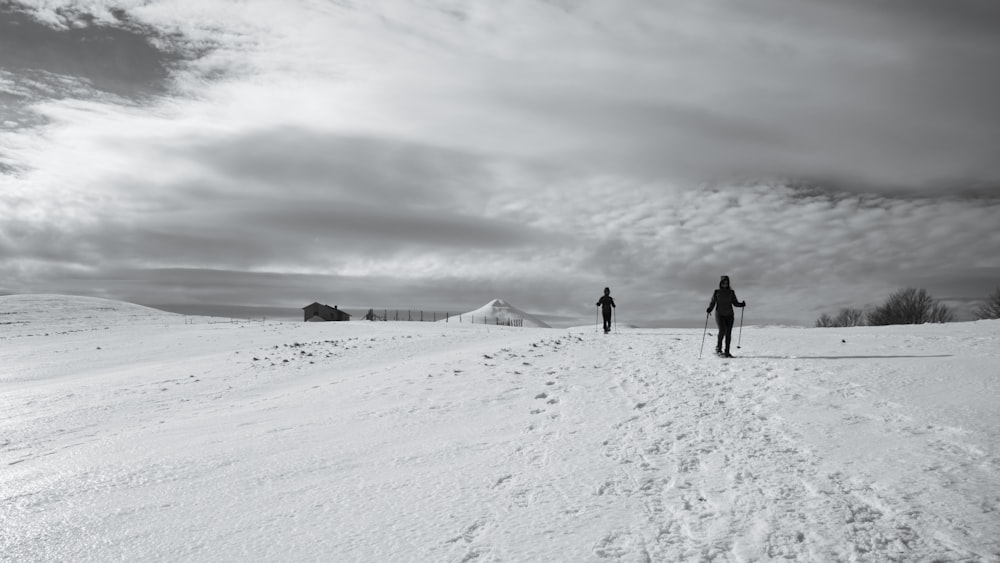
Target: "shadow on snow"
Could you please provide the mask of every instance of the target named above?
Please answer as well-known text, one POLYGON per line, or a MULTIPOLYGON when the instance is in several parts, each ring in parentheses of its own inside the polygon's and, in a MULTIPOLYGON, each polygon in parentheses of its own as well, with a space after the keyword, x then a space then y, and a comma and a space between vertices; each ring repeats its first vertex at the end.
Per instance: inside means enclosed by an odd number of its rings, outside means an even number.
POLYGON ((910 358, 930 358, 953 357, 953 354, 938 354, 936 355, 865 355, 843 356, 745 356, 740 356, 741 358, 750 359, 818 359, 834 360, 849 359, 887 359, 910 358))

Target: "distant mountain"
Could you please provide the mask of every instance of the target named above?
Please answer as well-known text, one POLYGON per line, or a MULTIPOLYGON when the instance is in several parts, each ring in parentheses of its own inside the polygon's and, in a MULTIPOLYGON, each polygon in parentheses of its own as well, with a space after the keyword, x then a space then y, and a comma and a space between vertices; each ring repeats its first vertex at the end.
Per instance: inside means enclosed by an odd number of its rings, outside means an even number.
POLYGON ((510 320, 521 320, 524 327, 530 327, 551 328, 550 326, 536 317, 523 311, 501 299, 495 299, 479 308, 462 314, 463 320, 467 318, 476 323, 495 324, 499 321, 500 324, 505 324, 510 320))

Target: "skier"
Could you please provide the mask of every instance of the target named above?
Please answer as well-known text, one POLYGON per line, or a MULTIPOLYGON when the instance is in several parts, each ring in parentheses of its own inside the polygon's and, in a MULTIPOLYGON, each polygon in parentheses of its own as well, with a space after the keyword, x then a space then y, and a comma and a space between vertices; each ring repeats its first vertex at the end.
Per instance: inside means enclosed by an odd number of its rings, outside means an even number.
POLYGON ((734 357, 730 354, 731 334, 735 318, 733 307, 746 307, 746 302, 739 302, 734 290, 730 286, 729 276, 723 275, 720 281, 719 289, 715 290, 707 311, 708 315, 716 308, 716 320, 719 331, 718 332, 717 345, 715 350, 717 355, 729 358, 734 357), (725 338, 725 350, 721 347, 725 338))
POLYGON ((610 295, 610 289, 606 287, 604 290, 604 294, 595 305, 602 307, 603 321, 603 327, 606 334, 611 331, 612 313, 612 308, 617 308, 614 300, 610 295))

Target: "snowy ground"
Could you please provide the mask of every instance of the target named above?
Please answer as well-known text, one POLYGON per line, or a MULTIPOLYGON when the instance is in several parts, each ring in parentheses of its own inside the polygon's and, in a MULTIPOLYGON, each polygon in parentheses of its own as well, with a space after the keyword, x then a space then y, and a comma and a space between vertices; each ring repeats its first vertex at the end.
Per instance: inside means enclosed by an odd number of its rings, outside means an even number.
POLYGON ((843 329, 744 328, 739 359, 698 358, 701 329, 630 329, 603 336, 590 327, 566 330, 427 323, 208 323, 219 319, 181 317, 116 302, 48 296, 0 296, 0 559, 12 561, 672 561, 676 560, 931 561, 998 561, 1000 549, 1000 321, 925 326, 843 329))

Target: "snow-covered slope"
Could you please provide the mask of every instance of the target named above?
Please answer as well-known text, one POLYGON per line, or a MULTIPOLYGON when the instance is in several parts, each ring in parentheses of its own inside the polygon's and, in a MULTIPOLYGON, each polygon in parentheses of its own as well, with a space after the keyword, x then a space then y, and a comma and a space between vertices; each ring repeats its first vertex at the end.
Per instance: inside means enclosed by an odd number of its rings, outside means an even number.
MULTIPOLYGON (((557 330, 448 323, 148 323, 141 316, 114 323, 90 318, 90 330, 66 330, 57 316, 46 333, 20 324, 8 325, 0 342, 0 559, 14 561, 704 561, 996 561, 1000 547, 1000 322, 854 329, 744 328, 736 360, 700 357, 701 329, 625 329, 607 336, 588 329, 557 330)), ((9 300, 0 300, 0 313, 11 312, 9 300)))
POLYGON ((479 308, 462 314, 462 319, 472 319, 474 323, 499 324, 506 324, 510 321, 520 321, 522 327, 550 328, 548 324, 508 303, 501 299, 494 299, 479 308))
POLYGON ((83 326, 90 327, 110 323, 128 323, 133 324, 170 322, 178 320, 182 316, 160 310, 120 301, 90 297, 47 294, 27 294, 0 296, 0 330, 12 328, 16 326, 54 327, 83 326))

